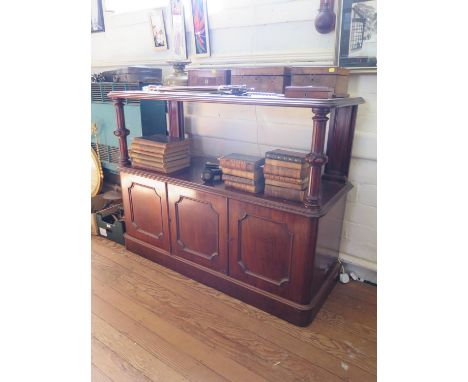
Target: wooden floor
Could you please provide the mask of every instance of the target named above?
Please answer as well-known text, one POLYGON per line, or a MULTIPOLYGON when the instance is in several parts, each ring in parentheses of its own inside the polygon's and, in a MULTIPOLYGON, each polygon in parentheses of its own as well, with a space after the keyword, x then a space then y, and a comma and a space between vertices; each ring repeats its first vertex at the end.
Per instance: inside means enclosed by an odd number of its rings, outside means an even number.
POLYGON ((243 382, 266 381, 376 381, 376 288, 362 283, 338 284, 311 325, 305 328, 297 327, 127 251, 124 247, 100 237, 92 238, 92 381, 169 381, 238 381, 243 382))

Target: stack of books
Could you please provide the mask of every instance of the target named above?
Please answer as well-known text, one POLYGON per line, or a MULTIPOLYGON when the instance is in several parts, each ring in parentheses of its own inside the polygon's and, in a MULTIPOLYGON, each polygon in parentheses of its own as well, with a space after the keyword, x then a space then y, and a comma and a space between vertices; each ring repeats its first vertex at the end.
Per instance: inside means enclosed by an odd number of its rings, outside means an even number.
POLYGON ((170 137, 165 135, 156 134, 151 136, 143 137, 135 137, 131 145, 130 156, 133 167, 145 169, 167 173, 171 173, 190 166, 189 140, 181 138, 170 137))
POLYGON ((255 156, 233 153, 220 158, 220 165, 223 175, 222 175, 225 185, 240 190, 252 193, 259 193, 263 191, 264 185, 263 171, 261 166, 264 164, 265 158, 255 156))
POLYGON ((299 201, 303 201, 307 192, 310 170, 310 165, 305 160, 307 154, 303 153, 278 149, 272 151, 266 152, 265 157, 264 173, 265 181, 265 195, 291 200, 299 201))

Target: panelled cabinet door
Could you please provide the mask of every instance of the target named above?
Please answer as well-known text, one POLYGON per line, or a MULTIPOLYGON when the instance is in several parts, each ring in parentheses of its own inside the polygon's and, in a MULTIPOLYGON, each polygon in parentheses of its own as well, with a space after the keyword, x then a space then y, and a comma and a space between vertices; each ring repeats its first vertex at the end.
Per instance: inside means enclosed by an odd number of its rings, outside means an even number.
POLYGON ((125 215, 126 233, 135 238, 160 248, 168 252, 170 251, 170 240, 168 212, 166 190, 166 184, 162 182, 138 176, 121 173, 121 177, 123 200, 125 215))
POLYGON ((220 196, 184 188, 168 184, 169 208, 171 223, 171 237, 173 254, 203 266, 225 273, 227 272, 227 199, 220 196))
POLYGON ((264 290, 303 304, 309 303, 311 296, 311 285, 313 270, 313 261, 316 232, 314 222, 304 217, 231 199, 229 203, 229 275, 237 279, 264 290))

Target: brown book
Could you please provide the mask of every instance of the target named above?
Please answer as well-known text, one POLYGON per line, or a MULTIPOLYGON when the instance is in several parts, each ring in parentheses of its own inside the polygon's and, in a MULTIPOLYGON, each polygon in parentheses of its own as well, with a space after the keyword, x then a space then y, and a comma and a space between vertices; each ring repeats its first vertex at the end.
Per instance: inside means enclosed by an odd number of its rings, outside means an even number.
POLYGON ((265 154, 265 158, 267 159, 283 161, 288 162, 300 163, 304 164, 306 161, 307 153, 292 151, 280 149, 274 149, 276 150, 267 151, 265 154))
POLYGON ((258 193, 262 191, 264 187, 264 183, 258 183, 254 185, 252 185, 240 183, 228 181, 224 181, 225 185, 236 189, 252 193, 258 193))
POLYGON ((265 164, 293 169, 297 169, 308 168, 311 166, 307 163, 302 163, 292 162, 279 160, 269 159, 265 159, 265 164))
POLYGON ((267 173, 264 173, 264 178, 280 182, 291 184, 297 184, 297 185, 305 183, 306 184, 308 183, 309 175, 309 173, 307 173, 306 177, 302 178, 294 178, 276 175, 271 174, 267 173))
POLYGON ((133 164, 145 165, 150 166, 154 168, 169 170, 176 167, 183 166, 189 166, 190 164, 190 158, 186 158, 179 160, 174 161, 167 163, 163 163, 146 160, 140 159, 135 157, 132 161, 133 164))
POLYGON ((240 170, 247 171, 254 171, 264 164, 265 159, 263 157, 234 153, 224 156, 219 159, 220 165, 223 168, 227 168, 240 170))
POLYGON ((263 171, 265 175, 267 174, 296 179, 303 179, 309 176, 310 170, 310 166, 297 169, 283 167, 281 166, 277 166, 266 163, 264 166, 263 171))
POLYGON ((175 153, 188 152, 189 150, 189 146, 170 147, 162 148, 145 145, 140 144, 133 142, 132 142, 131 146, 131 150, 140 152, 148 154, 152 154, 165 155, 175 153))
POLYGON ((252 179, 230 175, 228 174, 223 174, 222 177, 223 181, 227 181, 240 183, 252 185, 256 185, 258 183, 264 183, 264 178, 252 179))
POLYGON ((132 151, 130 152, 130 156, 133 160, 135 158, 157 162, 166 163, 173 161, 182 159, 187 158, 189 157, 188 153, 184 153, 173 155, 173 154, 165 156, 155 155, 148 155, 137 152, 132 151))
POLYGON ((265 179, 265 184, 281 187, 286 188, 298 190, 302 190, 306 189, 308 184, 306 183, 299 184, 287 183, 269 179, 265 179))
POLYGON ((257 180, 263 177, 263 172, 261 168, 260 168, 253 172, 241 170, 232 169, 228 168, 222 168, 223 175, 224 174, 226 174, 249 179, 257 180))
POLYGON ((154 134, 154 135, 143 137, 135 137, 133 141, 141 144, 156 147, 181 146, 189 145, 189 140, 184 138, 172 137, 160 134, 154 134))
POLYGON ((264 192, 265 195, 283 199, 298 201, 303 201, 306 195, 307 191, 305 190, 295 190, 266 184, 264 192))

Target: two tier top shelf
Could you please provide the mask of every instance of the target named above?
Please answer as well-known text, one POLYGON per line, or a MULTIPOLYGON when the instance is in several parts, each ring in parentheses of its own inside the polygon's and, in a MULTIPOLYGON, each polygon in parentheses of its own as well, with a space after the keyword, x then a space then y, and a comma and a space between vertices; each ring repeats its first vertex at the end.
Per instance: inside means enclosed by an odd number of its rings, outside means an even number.
MULTIPOLYGON (((324 99, 298 98, 288 98, 281 95, 270 96, 250 95, 232 95, 182 91, 112 91, 107 96, 113 100, 116 110, 117 130, 113 133, 119 138, 120 158, 120 166, 129 170, 131 166, 128 154, 127 139, 129 131, 125 126, 124 111, 123 107, 125 99, 140 100, 164 100, 168 101, 169 125, 168 132, 171 137, 185 137, 183 106, 183 102, 194 102, 266 106, 311 108, 312 126, 311 149, 305 160, 310 163, 310 174, 307 195, 303 205, 297 202, 288 202, 260 196, 248 195, 249 199, 276 204, 280 207, 294 209, 310 216, 323 214, 330 202, 352 187, 347 180, 351 155, 351 151, 358 105, 364 103, 364 99, 360 97, 324 99), (328 138, 326 136, 326 128, 329 120, 328 138), (327 138, 327 150, 325 154, 325 142, 327 138)), ((177 181, 193 183, 193 187, 203 187, 199 181, 195 181, 194 166, 198 171, 201 165, 195 160, 193 168, 185 170, 190 176, 185 178, 183 170, 174 174, 166 175, 148 171, 148 173, 177 181)))

